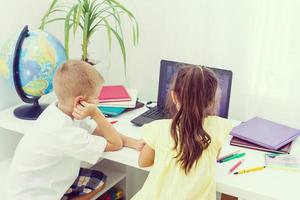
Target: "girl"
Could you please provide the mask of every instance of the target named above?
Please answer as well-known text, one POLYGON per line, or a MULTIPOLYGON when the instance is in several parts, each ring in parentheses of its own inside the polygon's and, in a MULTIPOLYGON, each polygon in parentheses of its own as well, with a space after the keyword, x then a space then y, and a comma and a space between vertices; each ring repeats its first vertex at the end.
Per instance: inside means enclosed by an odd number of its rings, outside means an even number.
POLYGON ((151 171, 143 187, 131 200, 216 200, 215 165, 217 156, 226 137, 232 129, 231 123, 227 120, 213 115, 216 105, 216 95, 218 87, 218 82, 214 73, 210 70, 202 66, 184 65, 179 70, 173 82, 173 87, 170 92, 172 101, 175 106, 176 111, 171 120, 159 120, 147 125, 143 127, 143 138, 146 143, 141 152, 139 158, 139 166, 146 167, 152 166, 151 171))

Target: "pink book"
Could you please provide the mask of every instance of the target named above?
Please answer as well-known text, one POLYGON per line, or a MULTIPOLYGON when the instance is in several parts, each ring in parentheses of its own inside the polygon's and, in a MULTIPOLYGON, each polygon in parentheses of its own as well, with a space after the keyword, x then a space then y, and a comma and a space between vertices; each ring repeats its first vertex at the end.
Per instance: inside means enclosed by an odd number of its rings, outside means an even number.
POLYGON ((125 87, 121 85, 112 85, 108 86, 103 86, 100 94, 98 99, 100 103, 107 102, 113 102, 126 101, 130 101, 131 99, 131 98, 127 91, 125 87))

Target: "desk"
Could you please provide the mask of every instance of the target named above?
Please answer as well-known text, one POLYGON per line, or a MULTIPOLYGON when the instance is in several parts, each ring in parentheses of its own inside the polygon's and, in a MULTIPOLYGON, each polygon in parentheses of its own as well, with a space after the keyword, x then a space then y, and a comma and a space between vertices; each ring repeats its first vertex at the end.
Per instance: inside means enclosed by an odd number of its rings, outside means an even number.
MULTIPOLYGON (((217 173, 216 177, 217 187, 217 191, 248 200, 272 200, 276 199, 283 200, 295 200, 300 199, 299 185, 300 181, 300 172, 281 171, 281 170, 268 169, 258 172, 250 173, 242 175, 228 175, 228 169, 236 162, 234 161, 221 164, 217 164, 217 173)), ((2 128, 22 134, 28 133, 35 122, 33 121, 26 121, 15 118, 13 114, 13 108, 8 109, 0 112, 0 128, 2 128)), ((119 132, 123 134, 137 139, 141 138, 140 129, 130 123, 131 119, 145 111, 147 108, 141 108, 114 118, 114 119, 119 121, 114 125, 119 132)), ((141 169, 138 166, 138 152, 132 149, 124 148, 116 152, 112 152, 104 153, 103 157, 108 160, 114 161, 132 167, 141 169)), ((221 155, 238 149, 242 149, 243 152, 246 152, 246 159, 241 168, 245 168, 264 165, 264 152, 257 151, 230 146, 228 137, 228 141, 223 147, 221 155)), ((293 144, 291 154, 296 154, 300 155, 300 138, 297 138, 293 144)), ((234 120, 233 123, 238 124, 234 120)), ((149 167, 148 169, 143 169, 149 171, 149 167)))

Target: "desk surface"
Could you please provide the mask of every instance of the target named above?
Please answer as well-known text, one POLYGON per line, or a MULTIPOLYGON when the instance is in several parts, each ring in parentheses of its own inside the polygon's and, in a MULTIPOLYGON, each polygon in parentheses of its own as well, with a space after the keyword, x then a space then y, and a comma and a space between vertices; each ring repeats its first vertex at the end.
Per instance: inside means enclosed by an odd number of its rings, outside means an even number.
MULTIPOLYGON (((300 199, 300 193, 298 192, 300 180, 300 172, 296 172, 268 169, 259 172, 255 172, 241 175, 228 175, 229 168, 237 162, 235 161, 231 161, 226 163, 217 164, 217 174, 216 178, 217 186, 217 191, 231 195, 237 196, 243 199, 268 200, 272 199, 293 200, 300 199)), ((0 112, 0 127, 18 133, 25 134, 30 131, 35 122, 22 120, 15 118, 13 114, 13 108, 8 109, 0 112)), ((137 139, 141 137, 140 129, 130 123, 130 120, 147 109, 146 108, 142 108, 124 114, 114 119, 119 121, 114 125, 120 133, 137 139)), ((221 155, 241 148, 246 154, 245 161, 239 169, 264 165, 264 152, 247 149, 231 146, 229 144, 229 138, 228 141, 223 147, 221 155)), ((108 152, 104 154, 103 158, 133 167, 138 168, 138 152, 132 149, 124 148, 116 152, 108 152)), ((291 154, 300 154, 300 138, 297 138, 293 144, 291 154)), ((150 168, 142 170, 149 170, 150 168)))

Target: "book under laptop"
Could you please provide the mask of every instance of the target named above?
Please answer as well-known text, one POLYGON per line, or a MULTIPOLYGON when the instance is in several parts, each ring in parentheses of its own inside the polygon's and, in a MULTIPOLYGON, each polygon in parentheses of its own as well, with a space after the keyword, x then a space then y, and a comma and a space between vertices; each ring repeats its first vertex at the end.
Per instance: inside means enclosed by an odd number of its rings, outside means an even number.
MULTIPOLYGON (((168 92, 170 88, 171 81, 177 71, 181 66, 186 63, 174 62, 176 61, 161 60, 160 65, 160 69, 159 84, 158 91, 157 106, 150 109, 139 116, 130 121, 137 126, 141 126, 155 120, 161 119, 165 119, 169 117, 166 108, 166 104, 168 92)), ((228 115, 229 105, 232 80, 232 72, 228 70, 213 68, 208 68, 215 72, 219 81, 219 85, 221 90, 219 110, 218 111, 218 115, 227 119, 228 115)))

